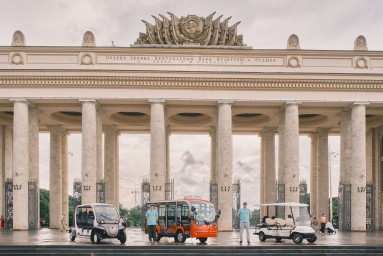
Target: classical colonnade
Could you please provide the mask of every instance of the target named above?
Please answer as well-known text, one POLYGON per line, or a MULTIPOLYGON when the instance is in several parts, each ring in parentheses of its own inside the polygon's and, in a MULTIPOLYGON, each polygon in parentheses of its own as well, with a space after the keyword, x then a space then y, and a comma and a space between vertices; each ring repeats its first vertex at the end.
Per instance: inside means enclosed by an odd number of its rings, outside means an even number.
MULTIPOLYGON (((13 229, 18 230, 28 229, 28 180, 39 180, 39 109, 24 98, 13 100, 13 126, 0 125, 0 144, 2 165, 4 169, 2 184, 9 178, 13 178, 13 229)), ((299 102, 284 102, 280 108, 278 127, 265 127, 261 133, 261 144, 260 197, 261 203, 275 202, 275 184, 285 184, 285 202, 299 202, 299 136, 300 132, 299 121, 299 102), (278 169, 276 173, 275 138, 277 133, 279 137, 278 153, 279 155, 278 169)), ((82 203, 96 203, 96 182, 105 179, 105 202, 119 206, 119 154, 118 129, 112 125, 103 125, 100 116, 102 105, 98 104, 96 99, 78 99, 82 106, 82 167, 81 171, 82 191, 82 203), (104 159, 102 155, 102 134, 104 134, 104 159)), ((365 188, 367 183, 372 183, 372 172, 366 159, 366 141, 372 141, 373 131, 366 132, 366 102, 357 102, 350 105, 340 113, 341 163, 340 182, 352 185, 351 218, 352 230, 362 231, 366 229, 366 195, 365 188)), ((221 230, 231 230, 232 226, 232 160, 233 156, 232 135, 232 111, 234 100, 216 101, 216 122, 211 131, 211 183, 216 183, 218 188, 218 206, 222 213, 219 223, 221 230)), ((170 179, 168 152, 169 134, 166 117, 166 101, 152 99, 148 100, 150 107, 150 200, 165 200, 165 185, 170 179)), ((62 214, 68 214, 68 131, 58 125, 48 125, 50 136, 50 228, 59 228, 62 214)), ((329 128, 318 128, 311 136, 311 160, 310 191, 311 213, 318 218, 323 212, 329 217, 329 173, 328 166, 329 157, 328 144, 329 128)))

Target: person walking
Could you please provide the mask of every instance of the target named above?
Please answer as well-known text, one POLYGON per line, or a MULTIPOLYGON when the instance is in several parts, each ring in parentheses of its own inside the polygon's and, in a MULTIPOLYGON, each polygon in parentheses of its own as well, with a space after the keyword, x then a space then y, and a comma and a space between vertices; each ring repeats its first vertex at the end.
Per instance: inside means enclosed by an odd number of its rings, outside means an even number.
POLYGON ((243 208, 239 209, 237 214, 237 218, 240 218, 240 243, 242 246, 243 238, 243 232, 245 228, 246 230, 246 232, 248 245, 250 245, 250 226, 251 210, 247 208, 247 202, 244 202, 243 204, 243 208))
POLYGON ((325 230, 326 222, 327 224, 327 219, 324 212, 323 214, 322 212, 322 215, 320 219, 321 226, 320 230, 321 234, 324 234, 325 230))
POLYGON ((154 204, 151 204, 149 210, 147 210, 146 215, 147 228, 148 232, 149 240, 152 244, 155 242, 156 234, 156 227, 158 219, 158 213, 156 209, 154 208, 154 204))

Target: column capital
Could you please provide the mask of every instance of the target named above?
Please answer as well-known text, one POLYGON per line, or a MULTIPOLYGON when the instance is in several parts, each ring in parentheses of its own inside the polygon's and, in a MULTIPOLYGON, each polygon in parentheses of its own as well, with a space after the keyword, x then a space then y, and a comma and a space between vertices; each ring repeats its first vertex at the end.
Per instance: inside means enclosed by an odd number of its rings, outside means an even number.
POLYGON ((331 128, 324 128, 320 127, 316 129, 316 131, 318 134, 320 133, 324 134, 322 133, 327 133, 328 134, 331 128))
POLYGON ((90 99, 85 98, 77 100, 82 103, 88 103, 86 102, 93 103, 97 104, 97 103, 96 99, 90 99))
POLYGON ((148 100, 149 104, 160 103, 164 104, 165 102, 165 100, 163 99, 150 99, 148 100))
POLYGON ((262 131, 263 135, 264 134, 276 133, 277 129, 277 127, 264 127, 264 129, 262 131))
POLYGON ((32 104, 25 98, 13 98, 9 99, 9 101, 14 103, 19 102, 23 102, 28 104, 28 105, 32 104))
POLYGON ((63 126, 57 125, 47 125, 47 127, 49 130, 50 131, 59 131, 63 132, 61 131, 67 131, 61 127, 63 126))
POLYGON ((217 103, 220 104, 229 104, 231 105, 235 102, 233 100, 225 99, 220 99, 222 100, 218 100, 217 103))
POLYGON ((298 101, 288 101, 284 102, 284 106, 283 104, 284 107, 289 106, 298 106, 302 104, 302 102, 298 101))
POLYGON ((357 106, 366 106, 370 104, 369 102, 354 102, 351 104, 350 105, 351 108, 357 106))

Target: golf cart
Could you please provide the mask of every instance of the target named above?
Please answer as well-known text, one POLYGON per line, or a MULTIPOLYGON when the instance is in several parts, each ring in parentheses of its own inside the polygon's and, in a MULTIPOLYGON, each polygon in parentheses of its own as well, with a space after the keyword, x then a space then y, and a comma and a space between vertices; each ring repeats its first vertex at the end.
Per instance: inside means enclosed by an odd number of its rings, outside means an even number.
POLYGON ((257 225, 254 234, 259 236, 259 241, 264 241, 269 238, 274 238, 278 243, 283 239, 292 239, 294 243, 299 244, 305 239, 310 243, 314 243, 317 238, 315 231, 311 226, 311 224, 307 204, 295 203, 283 203, 261 204, 256 206, 266 207, 266 216, 263 216, 262 223, 257 225), (278 217, 268 215, 270 214, 274 214, 278 217), (286 217, 287 214, 287 218, 283 218, 284 215, 286 217))
POLYGON ((102 239, 111 238, 117 238, 123 245, 126 241, 126 224, 119 215, 118 211, 115 206, 108 204, 104 204, 99 203, 95 204, 80 205, 76 207, 74 219, 75 223, 75 227, 71 227, 69 230, 70 241, 75 241, 76 237, 80 237, 89 238, 94 243, 99 244, 102 239))

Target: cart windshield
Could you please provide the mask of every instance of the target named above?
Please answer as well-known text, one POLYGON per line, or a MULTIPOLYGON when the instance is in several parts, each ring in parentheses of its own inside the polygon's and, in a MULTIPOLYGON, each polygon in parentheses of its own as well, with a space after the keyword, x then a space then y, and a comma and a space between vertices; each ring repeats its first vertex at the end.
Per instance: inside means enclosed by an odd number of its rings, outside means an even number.
POLYGON ((216 216, 216 212, 213 204, 212 203, 204 202, 193 202, 190 204, 196 208, 195 213, 195 219, 196 221, 205 222, 211 223, 211 222, 215 221, 216 216))
POLYGON ((294 206, 293 208, 295 223, 296 226, 311 226, 310 214, 309 213, 308 207, 295 207, 299 209, 294 209, 294 206))
POLYGON ((96 220, 101 221, 114 221, 119 220, 119 215, 115 207, 111 205, 95 205, 94 207, 96 214, 96 220))

